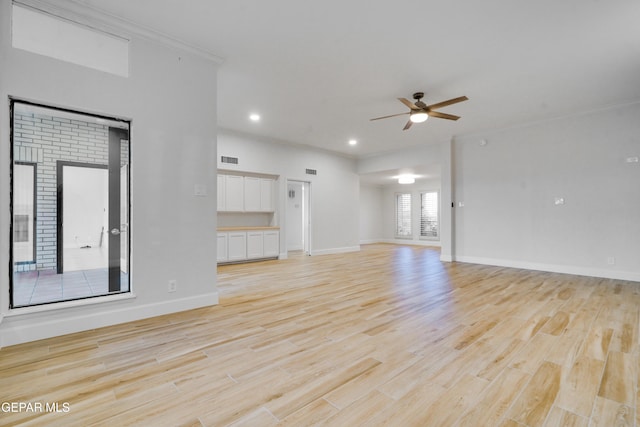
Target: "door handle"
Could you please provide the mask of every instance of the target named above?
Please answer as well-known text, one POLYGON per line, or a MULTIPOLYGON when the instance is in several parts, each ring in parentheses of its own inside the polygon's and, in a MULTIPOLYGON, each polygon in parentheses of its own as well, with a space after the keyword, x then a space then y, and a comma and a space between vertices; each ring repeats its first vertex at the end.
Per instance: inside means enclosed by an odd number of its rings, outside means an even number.
POLYGON ((120 234, 120 230, 118 228, 114 228, 111 230, 111 234, 114 235, 118 235, 120 234))

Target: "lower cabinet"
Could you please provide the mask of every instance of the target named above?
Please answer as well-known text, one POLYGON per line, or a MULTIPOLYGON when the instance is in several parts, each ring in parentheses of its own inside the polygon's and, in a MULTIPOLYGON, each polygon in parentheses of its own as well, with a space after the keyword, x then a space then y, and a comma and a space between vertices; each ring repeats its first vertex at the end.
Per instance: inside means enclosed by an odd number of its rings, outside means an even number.
POLYGON ((279 230, 248 230, 250 231, 222 232, 218 233, 217 259, 218 263, 246 261, 267 258, 279 257, 279 230))
POLYGON ((227 261, 238 261, 243 260, 247 258, 247 254, 246 249, 247 248, 246 241, 247 236, 246 232, 229 232, 228 235, 228 245, 227 252, 228 254, 227 261))
POLYGON ((279 231, 275 230, 276 231, 264 231, 263 249, 263 253, 264 257, 270 257, 279 256, 279 231))
POLYGON ((228 261, 228 233, 217 233, 217 262, 224 262, 228 261))
POLYGON ((247 258, 249 259, 262 258, 264 255, 264 231, 251 231, 247 233, 247 258))

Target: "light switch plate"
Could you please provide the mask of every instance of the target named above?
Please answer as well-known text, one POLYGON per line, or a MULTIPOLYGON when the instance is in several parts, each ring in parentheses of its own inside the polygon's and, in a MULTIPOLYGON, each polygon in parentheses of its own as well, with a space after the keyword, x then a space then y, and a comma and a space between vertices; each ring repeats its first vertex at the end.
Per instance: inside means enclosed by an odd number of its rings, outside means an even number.
POLYGON ((195 184, 194 187, 194 195, 197 196, 205 196, 207 195, 207 191, 206 186, 205 186, 201 184, 195 184))

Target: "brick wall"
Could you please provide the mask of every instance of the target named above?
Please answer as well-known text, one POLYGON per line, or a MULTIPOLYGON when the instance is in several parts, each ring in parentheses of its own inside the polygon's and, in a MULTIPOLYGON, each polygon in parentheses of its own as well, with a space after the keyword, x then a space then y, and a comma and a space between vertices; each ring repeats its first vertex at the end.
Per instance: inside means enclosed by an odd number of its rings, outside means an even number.
MULTIPOLYGON (((59 160, 106 165, 108 161, 108 126, 76 120, 49 116, 41 114, 22 114, 16 113, 14 117, 14 161, 36 162, 36 213, 37 217, 36 228, 36 264, 15 265, 15 271, 57 269, 57 228, 56 219, 57 215, 56 162, 59 160)), ((126 151, 123 155, 123 165, 128 160, 126 151)))

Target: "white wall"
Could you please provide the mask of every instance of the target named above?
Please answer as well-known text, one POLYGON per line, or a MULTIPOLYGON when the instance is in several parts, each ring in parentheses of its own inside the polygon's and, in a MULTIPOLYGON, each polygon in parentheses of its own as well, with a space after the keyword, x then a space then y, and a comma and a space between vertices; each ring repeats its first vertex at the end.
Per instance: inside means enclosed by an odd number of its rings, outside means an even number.
MULTIPOLYGON (((359 183, 355 160, 320 150, 271 141, 254 136, 240 134, 221 129, 218 136, 218 168, 239 171, 278 175, 278 211, 283 215, 286 210, 286 183, 288 179, 311 182, 311 195, 310 218, 311 223, 310 250, 312 255, 359 250, 359 183), (224 164, 219 161, 221 156, 238 157, 239 165, 224 164), (317 175, 305 175, 306 168, 317 170, 317 175)), ((286 247, 286 229, 281 231, 281 251, 286 247)), ((278 218, 277 223, 281 225, 286 224, 285 218, 278 218)))
POLYGON ((11 48, 11 2, 3 0, 0 4, 0 161, 0 328, 0 346, 8 345, 217 303, 215 250, 216 208, 216 64, 206 57, 171 48, 116 28, 111 29, 131 38, 130 77, 125 78, 11 48), (9 112, 7 100, 9 96, 60 106, 131 119, 132 251, 131 275, 134 298, 114 300, 98 304, 74 306, 40 312, 27 309, 9 311, 9 239, 10 217, 9 112), (207 197, 193 197, 195 183, 208 187, 207 197), (178 289, 176 293, 167 293, 168 279, 177 279, 178 289))
POLYGON ((640 280, 640 163, 626 163, 626 157, 640 156, 640 104, 636 104, 512 129, 456 138, 453 155, 454 162, 453 179, 455 202, 464 202, 464 208, 455 207, 454 246, 455 260, 633 280, 640 280), (564 205, 554 204, 557 197, 564 198, 564 205), (607 263, 609 256, 615 259, 614 266, 607 263), (482 138, 488 142, 486 146, 479 145, 482 138))
POLYGON ((383 199, 383 186, 361 184, 360 189, 360 244, 373 243, 383 241, 384 230, 383 215, 384 208, 383 199))

